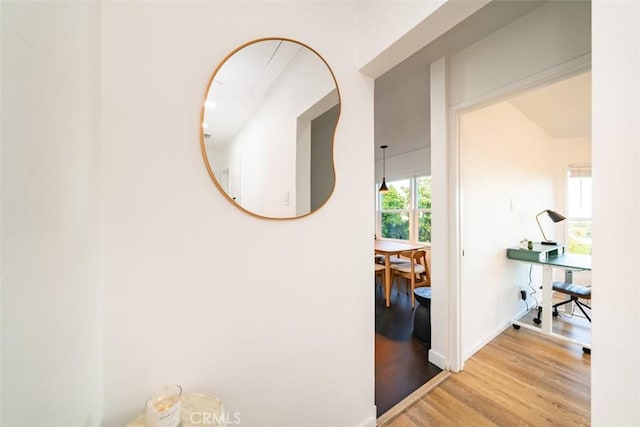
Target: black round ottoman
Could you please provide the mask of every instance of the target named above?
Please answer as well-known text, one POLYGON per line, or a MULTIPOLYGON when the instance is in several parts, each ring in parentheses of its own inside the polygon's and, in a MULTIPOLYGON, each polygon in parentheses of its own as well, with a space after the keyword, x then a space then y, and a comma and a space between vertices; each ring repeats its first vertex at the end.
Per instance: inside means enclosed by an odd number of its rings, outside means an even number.
POLYGON ((414 318, 414 335, 421 340, 427 342, 430 346, 431 338, 430 305, 431 299, 431 287, 419 287, 414 290, 415 299, 420 304, 416 306, 414 318))

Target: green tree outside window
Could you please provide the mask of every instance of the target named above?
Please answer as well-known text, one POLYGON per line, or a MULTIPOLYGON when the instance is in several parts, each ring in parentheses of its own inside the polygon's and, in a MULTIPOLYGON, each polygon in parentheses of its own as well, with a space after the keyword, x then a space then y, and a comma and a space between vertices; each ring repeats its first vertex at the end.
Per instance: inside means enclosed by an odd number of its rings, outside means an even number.
POLYGON ((389 182, 388 184, 389 192, 381 194, 381 199, 382 215, 381 220, 382 230, 382 237, 396 239, 409 240, 409 217, 408 210, 410 206, 410 187, 408 179, 403 181, 389 182), (405 212, 383 212, 386 211, 393 211, 395 210, 405 210, 405 212))
POLYGON ((424 242, 430 242, 431 238, 431 176, 422 176, 416 178, 390 182, 387 183, 389 191, 380 195, 380 207, 381 237, 403 240, 417 240, 424 242), (417 236, 410 237, 410 224, 413 222, 417 228, 417 236), (416 188, 415 203, 412 202, 412 188, 416 188))

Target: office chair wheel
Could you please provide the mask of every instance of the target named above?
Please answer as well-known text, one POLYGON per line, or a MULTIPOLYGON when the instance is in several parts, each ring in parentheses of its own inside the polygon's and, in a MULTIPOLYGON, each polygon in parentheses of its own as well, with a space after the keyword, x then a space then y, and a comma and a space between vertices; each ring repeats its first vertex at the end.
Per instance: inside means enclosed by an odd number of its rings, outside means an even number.
POLYGON ((539 324, 541 323, 541 319, 535 318, 533 320, 534 323, 539 324))
POLYGON ((520 325, 514 324, 512 325, 515 330, 519 330, 520 329, 520 325))
POLYGON ((591 349, 586 347, 584 347, 582 348, 583 352, 584 353, 590 355, 591 353, 591 349))

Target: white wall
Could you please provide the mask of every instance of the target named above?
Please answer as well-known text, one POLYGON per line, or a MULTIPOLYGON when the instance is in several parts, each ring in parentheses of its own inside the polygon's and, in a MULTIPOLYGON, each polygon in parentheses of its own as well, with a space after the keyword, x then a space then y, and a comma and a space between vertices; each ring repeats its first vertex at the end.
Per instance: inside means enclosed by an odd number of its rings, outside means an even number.
POLYGON ((219 174, 228 169, 231 170, 235 166, 235 162, 232 158, 232 147, 228 145, 222 145, 220 146, 206 146, 207 158, 211 167, 215 174, 219 174))
MULTIPOLYGON (((361 65, 365 65, 374 59, 400 38, 405 35, 407 31, 417 26, 423 20, 444 4, 447 0, 439 0, 435 1, 400 1, 392 2, 366 1, 360 2, 359 21, 359 42, 358 57, 361 65)), ((403 60, 405 58, 399 58, 398 62, 403 60)))
MULTIPOLYGON (((0 423, 3 417, 2 391, 4 382, 3 381, 3 340, 4 334, 2 310, 2 287, 3 283, 2 279, 3 275, 2 260, 2 236, 2 189, 2 142, 4 133, 3 132, 2 109, 3 109, 2 97, 4 82, 3 78, 4 70, 2 66, 2 58, 0 55, 0 423)), ((4 46, 3 45, 4 34, 0 26, 0 47, 4 46)), ((2 23, 3 15, 3 9, 1 4, 0 6, 0 24, 2 23)))
POLYGON ((179 382, 187 391, 202 390, 218 395, 230 411, 239 411, 245 426, 347 426, 374 425, 373 298, 370 264, 373 247, 373 199, 371 193, 373 154, 373 82, 356 71, 356 5, 351 3, 197 3, 108 2, 103 4, 102 58, 105 206, 105 426, 121 425, 136 415, 149 392, 164 383, 179 382), (268 221, 249 216, 231 205, 213 186, 204 167, 199 148, 199 116, 202 97, 212 70, 234 47, 255 38, 275 35, 295 38, 317 49, 334 69, 344 102, 335 140, 336 189, 328 203, 317 213, 296 221, 268 221), (342 256, 325 258, 339 246, 342 256))
POLYGON ((271 88, 262 104, 231 142, 234 150, 242 151, 242 175, 242 206, 249 211, 271 217, 296 217, 296 163, 297 118, 335 89, 335 83, 330 72, 320 57, 305 48, 301 48, 279 78, 271 88))
POLYGON ((640 311, 640 269, 640 251, 638 243, 640 235, 640 148, 638 141, 640 130, 640 9, 638 2, 613 2, 595 1, 593 5, 593 198, 593 268, 594 298, 599 302, 593 309, 592 341, 594 350, 592 356, 592 426, 621 426, 640 425, 640 311))
MULTIPOLYGON (((507 260, 505 253, 507 247, 514 246, 524 238, 539 241, 542 236, 535 220, 535 215, 545 208, 563 211, 564 202, 557 206, 555 202, 557 193, 563 195, 567 180, 556 181, 556 164, 568 164, 575 156, 570 147, 557 147, 561 144, 509 103, 502 102, 462 115, 460 125, 463 201, 463 246, 465 254, 462 260, 462 330, 463 358, 467 358, 502 331, 513 319, 524 312, 525 305, 518 296, 519 289, 526 289, 528 294, 538 288, 541 282, 540 269, 532 270, 533 288, 529 287, 529 265, 507 260)), ((541 219, 547 236, 562 241, 561 228, 541 219)), ((541 292, 537 292, 537 300, 541 302, 541 292)), ((529 298, 529 308, 535 302, 529 298)))
POLYGON ((431 348, 429 352, 429 360, 441 368, 449 368, 455 371, 460 370, 459 350, 459 338, 450 332, 459 330, 459 300, 456 295, 457 290, 452 284, 450 271, 451 261, 452 234, 451 227, 457 227, 457 215, 450 205, 457 196, 457 189, 450 184, 449 158, 455 154, 446 146, 449 132, 447 120, 448 110, 448 84, 446 59, 442 58, 430 65, 430 88, 431 98, 430 109, 431 139, 433 143, 431 149, 432 203, 432 236, 431 267, 432 298, 431 307, 432 325, 431 348))
POLYGON ((433 41, 457 24, 487 4, 490 0, 458 1, 439 0, 429 1, 413 1, 400 0, 391 2, 371 1, 359 1, 359 42, 358 57, 361 71, 373 78, 377 78, 425 46, 433 41))
POLYGON ((2 299, 2 406, 0 424, 7 426, 99 426, 102 414, 102 370, 100 230, 100 173, 98 102, 100 9, 99 4, 62 2, 42 3, 4 1, 2 5, 2 132, 1 221, 2 299))
POLYGON ((590 18, 590 1, 562 1, 549 3, 535 9, 531 12, 450 58, 450 77, 451 81, 449 101, 450 105, 470 104, 484 98, 493 92, 511 84, 523 81, 532 76, 538 75, 561 64, 565 64, 590 54, 591 45, 590 18))

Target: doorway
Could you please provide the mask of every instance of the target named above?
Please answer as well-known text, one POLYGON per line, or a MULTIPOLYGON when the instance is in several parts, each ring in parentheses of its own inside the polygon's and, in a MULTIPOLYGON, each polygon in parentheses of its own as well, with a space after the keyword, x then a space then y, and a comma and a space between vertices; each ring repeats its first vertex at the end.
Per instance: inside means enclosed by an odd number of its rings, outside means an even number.
MULTIPOLYGON (((522 239, 540 241, 542 237, 535 215, 543 209, 552 209, 570 217, 570 193, 569 180, 571 168, 577 165, 589 166, 591 162, 591 72, 583 70, 564 77, 545 81, 526 91, 514 93, 487 104, 458 112, 458 133, 460 164, 460 188, 464 189, 460 202, 461 223, 460 242, 463 255, 460 261, 461 360, 465 360, 496 336, 514 320, 540 305, 541 298, 541 272, 524 264, 506 260, 505 249, 517 245, 522 239), (522 289, 527 293, 524 300, 520 297, 522 289)), ((544 224, 545 230, 561 242, 568 242, 575 237, 570 220, 556 224, 544 224)), ((583 274, 579 281, 588 282, 590 277, 583 274)))

